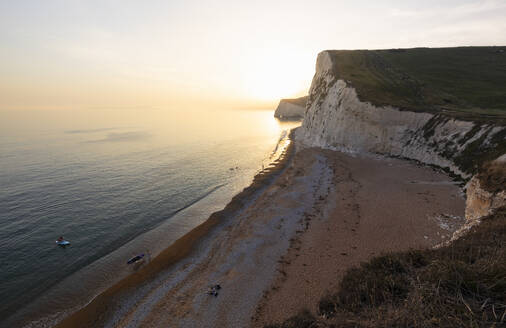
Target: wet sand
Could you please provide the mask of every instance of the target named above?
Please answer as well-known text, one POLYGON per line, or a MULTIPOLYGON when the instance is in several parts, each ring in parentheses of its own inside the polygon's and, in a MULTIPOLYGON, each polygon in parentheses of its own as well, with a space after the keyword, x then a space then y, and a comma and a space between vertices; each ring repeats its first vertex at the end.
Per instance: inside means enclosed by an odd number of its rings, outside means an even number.
POLYGON ((353 157, 346 154, 318 149, 302 149, 293 156, 286 156, 283 161, 291 164, 273 181, 261 184, 264 188, 251 189, 251 193, 236 196, 224 212, 205 223, 154 260, 156 266, 148 265, 130 278, 94 300, 89 306, 61 323, 58 327, 240 327, 257 326, 284 319, 303 308, 314 309, 319 298, 336 285, 346 269, 384 251, 433 246, 446 238, 463 222, 464 202, 458 187, 445 175, 407 161, 374 157, 353 157), (217 297, 205 293, 212 284, 220 284, 222 288, 217 297))

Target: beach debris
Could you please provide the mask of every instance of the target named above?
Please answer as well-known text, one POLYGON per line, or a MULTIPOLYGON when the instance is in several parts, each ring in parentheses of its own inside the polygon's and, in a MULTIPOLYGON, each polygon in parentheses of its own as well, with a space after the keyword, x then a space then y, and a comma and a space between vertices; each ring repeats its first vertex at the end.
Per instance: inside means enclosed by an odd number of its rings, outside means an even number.
POLYGON ((222 287, 218 284, 212 286, 210 286, 208 291, 207 292, 208 295, 211 295, 216 297, 218 296, 218 292, 221 288, 222 287))

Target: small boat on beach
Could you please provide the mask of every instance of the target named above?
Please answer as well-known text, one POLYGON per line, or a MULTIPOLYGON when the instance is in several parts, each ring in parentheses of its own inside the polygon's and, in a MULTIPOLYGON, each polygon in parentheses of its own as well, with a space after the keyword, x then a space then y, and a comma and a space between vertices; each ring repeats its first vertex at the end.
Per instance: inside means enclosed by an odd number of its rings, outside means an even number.
POLYGON ((144 254, 140 254, 138 255, 133 257, 127 261, 127 264, 131 264, 136 263, 142 260, 143 260, 143 259, 145 255, 144 254))

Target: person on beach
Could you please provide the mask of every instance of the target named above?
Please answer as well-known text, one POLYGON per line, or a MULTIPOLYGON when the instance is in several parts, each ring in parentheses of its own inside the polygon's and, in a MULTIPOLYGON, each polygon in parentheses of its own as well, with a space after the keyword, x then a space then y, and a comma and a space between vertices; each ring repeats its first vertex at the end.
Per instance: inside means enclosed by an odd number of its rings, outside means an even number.
POLYGON ((218 295, 218 290, 222 289, 220 288, 222 287, 218 284, 216 285, 215 285, 211 287, 210 288, 207 293, 207 294, 217 297, 218 295))

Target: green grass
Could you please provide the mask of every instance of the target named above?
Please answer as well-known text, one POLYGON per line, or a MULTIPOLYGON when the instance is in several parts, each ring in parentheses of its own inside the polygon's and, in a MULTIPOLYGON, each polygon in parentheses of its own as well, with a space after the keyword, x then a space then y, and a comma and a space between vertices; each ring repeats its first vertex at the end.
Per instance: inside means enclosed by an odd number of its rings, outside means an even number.
POLYGON ((465 236, 456 241, 449 246, 434 250, 419 250, 383 255, 348 271, 340 282, 337 290, 331 292, 318 303, 319 313, 312 314, 306 310, 280 324, 274 324, 266 327, 277 328, 342 327, 506 327, 506 243, 506 208, 501 208, 495 214, 485 218, 481 224, 475 227, 465 236))
POLYGON ((440 113, 461 119, 506 124, 506 47, 460 47, 458 48, 424 48, 383 50, 329 51, 334 60, 334 72, 336 76, 349 82, 355 87, 361 100, 370 102, 378 106, 390 105, 407 110, 440 113))

